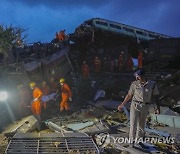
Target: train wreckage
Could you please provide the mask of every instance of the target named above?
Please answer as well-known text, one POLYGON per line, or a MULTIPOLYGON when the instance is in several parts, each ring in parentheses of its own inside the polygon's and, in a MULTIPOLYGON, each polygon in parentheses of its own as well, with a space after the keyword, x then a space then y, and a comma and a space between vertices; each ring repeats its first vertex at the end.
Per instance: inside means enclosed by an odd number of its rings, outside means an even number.
POLYGON ((12 49, 17 63, 9 64, 2 64, 0 69, 1 73, 1 91, 8 91, 8 97, 5 104, 0 102, 0 126, 2 133, 0 136, 2 142, 0 146, 0 153, 27 153, 27 149, 31 153, 115 153, 119 153, 125 151, 128 153, 157 153, 161 152, 168 153, 178 153, 180 150, 179 145, 180 141, 178 133, 180 129, 180 109, 179 104, 180 99, 178 94, 180 81, 179 63, 180 53, 180 38, 175 38, 165 35, 115 22, 99 18, 94 18, 86 21, 76 28, 74 33, 69 35, 65 41, 58 41, 54 40, 46 44, 38 42, 28 46, 12 49), (144 55, 144 64, 143 68, 147 71, 147 77, 157 82, 160 91, 161 115, 154 114, 154 106, 152 105, 149 110, 149 114, 145 130, 148 138, 158 138, 173 139, 174 143, 152 143, 148 142, 134 148, 130 147, 126 143, 119 144, 113 142, 113 137, 128 137, 129 129, 129 110, 130 102, 126 104, 122 112, 117 110, 118 106, 124 98, 128 90, 130 84, 134 79, 133 73, 137 66, 134 66, 134 70, 128 71, 124 68, 120 71, 102 70, 99 75, 93 74, 93 61, 95 56, 99 57, 102 61, 106 58, 116 59, 122 51, 126 58, 129 53, 136 60, 140 49, 144 55), (52 77, 56 80, 64 76, 70 85, 73 95, 73 101, 70 105, 71 109, 71 115, 61 114, 59 111, 59 97, 51 99, 47 108, 42 115, 43 125, 43 129, 39 132, 36 131, 37 121, 31 114, 19 120, 20 117, 16 117, 18 102, 18 96, 17 85, 22 82, 27 86, 31 80, 40 83, 44 80, 48 82, 52 77), (81 75, 81 66, 84 60, 89 64, 90 76, 88 79, 84 80, 81 75))

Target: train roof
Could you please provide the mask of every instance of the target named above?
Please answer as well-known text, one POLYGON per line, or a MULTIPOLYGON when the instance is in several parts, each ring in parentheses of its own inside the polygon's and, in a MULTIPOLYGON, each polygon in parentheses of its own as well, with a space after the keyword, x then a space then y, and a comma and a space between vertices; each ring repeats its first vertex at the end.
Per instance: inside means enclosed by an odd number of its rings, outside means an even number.
POLYGON ((172 38, 172 36, 167 35, 155 32, 140 28, 128 25, 121 23, 120 23, 113 21, 101 18, 94 18, 90 19, 83 22, 86 23, 90 21, 97 20, 97 21, 101 21, 113 24, 120 25, 127 28, 131 29, 136 30, 147 33, 154 35, 160 36, 162 38, 172 38))

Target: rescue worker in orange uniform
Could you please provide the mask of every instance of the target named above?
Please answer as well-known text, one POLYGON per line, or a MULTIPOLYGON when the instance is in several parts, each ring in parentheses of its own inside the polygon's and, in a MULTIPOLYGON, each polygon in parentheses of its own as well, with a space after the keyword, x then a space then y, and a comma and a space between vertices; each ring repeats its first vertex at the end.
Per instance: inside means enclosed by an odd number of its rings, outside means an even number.
POLYGON ((65 30, 62 31, 62 29, 59 33, 59 39, 60 41, 64 41, 65 39, 65 30))
POLYGON ((81 69, 82 71, 82 75, 84 79, 87 79, 89 76, 89 67, 86 63, 86 61, 83 61, 83 64, 81 69))
POLYGON ((118 58, 119 64, 119 71, 123 70, 122 69, 124 58, 123 59, 123 55, 122 52, 119 56, 119 60, 118 58))
POLYGON ((65 79, 63 78, 61 78, 60 81, 61 88, 62 94, 62 99, 60 103, 60 112, 65 111, 63 110, 69 111, 70 110, 68 102, 69 101, 67 100, 72 101, 72 94, 69 86, 65 83, 65 79))
POLYGON ((30 106, 31 98, 30 92, 26 89, 28 88, 25 88, 23 84, 19 84, 18 87, 19 92, 20 96, 19 112, 21 115, 21 116, 28 115, 29 111, 28 105, 29 106, 30 106))
POLYGON ((127 69, 128 71, 132 71, 133 69, 133 64, 134 66, 133 60, 131 54, 129 54, 128 57, 126 64, 127 65, 127 69))
POLYGON ((41 126, 41 97, 43 94, 41 90, 37 87, 35 82, 31 82, 30 85, 30 87, 33 91, 33 100, 31 104, 31 109, 33 114, 37 120, 38 122, 37 127, 40 132, 41 126))
POLYGON ((97 58, 99 57, 95 57, 94 63, 95 73, 99 73, 100 71, 101 61, 97 58))
POLYGON ((143 67, 143 54, 140 50, 138 56, 138 68, 142 69, 143 67))
MULTIPOLYGON (((48 96, 50 93, 50 89, 46 83, 47 82, 43 81, 41 87, 41 88, 43 95, 48 96)), ((47 102, 43 102, 44 109, 47 109, 47 102)))

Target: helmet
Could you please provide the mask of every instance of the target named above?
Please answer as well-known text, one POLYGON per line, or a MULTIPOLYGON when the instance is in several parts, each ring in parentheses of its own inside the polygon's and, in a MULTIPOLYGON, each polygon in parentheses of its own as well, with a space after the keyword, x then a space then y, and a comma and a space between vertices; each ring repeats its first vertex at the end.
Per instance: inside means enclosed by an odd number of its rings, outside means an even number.
POLYGON ((32 87, 36 86, 36 83, 35 82, 31 82, 30 85, 30 87, 32 87))
POLYGON ((62 83, 66 81, 64 80, 66 79, 62 78, 60 79, 60 83, 62 83))
POLYGON ((135 72, 134 75, 135 76, 144 76, 145 75, 145 71, 141 70, 139 70, 135 72))

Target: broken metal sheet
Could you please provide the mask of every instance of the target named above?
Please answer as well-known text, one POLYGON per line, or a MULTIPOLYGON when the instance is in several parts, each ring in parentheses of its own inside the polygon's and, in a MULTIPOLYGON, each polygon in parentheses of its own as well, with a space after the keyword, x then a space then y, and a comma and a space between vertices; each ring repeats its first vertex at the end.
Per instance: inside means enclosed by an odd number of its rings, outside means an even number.
POLYGON ((94 122, 87 122, 83 123, 79 123, 69 124, 65 127, 67 127, 75 131, 82 130, 80 129, 85 129, 87 127, 94 125, 94 122))
POLYGON ((170 127, 180 128, 180 116, 175 116, 165 115, 161 115, 151 114, 151 118, 153 121, 167 125, 170 127))
POLYGON ((20 121, 14 124, 11 124, 3 133, 8 135, 9 134, 21 133, 25 133, 30 132, 36 129, 37 127, 37 119, 32 115, 24 118, 20 121))
POLYGON ((90 134, 94 134, 104 132, 108 132, 109 130, 109 128, 105 125, 104 125, 97 121, 97 120, 92 123, 92 119, 90 120, 89 118, 89 123, 87 118, 86 122, 79 120, 79 121, 77 120, 73 122, 73 121, 71 122, 67 120, 65 121, 61 120, 57 118, 58 119, 53 118, 55 119, 50 119, 45 122, 45 123, 49 129, 50 129, 56 132, 72 132, 74 131, 82 133, 90 134), (84 122, 83 128, 81 124, 83 124, 84 122), (73 125, 76 123, 78 125, 73 125), (75 127, 76 126, 78 127, 75 127))
POLYGON ((50 121, 46 121, 45 123, 47 127, 51 130, 55 132, 72 132, 72 131, 65 129, 64 129, 60 126, 50 121))
POLYGON ((157 134, 161 136, 168 137, 170 136, 170 134, 163 131, 158 130, 154 129, 145 128, 145 131, 149 133, 153 133, 157 134))

